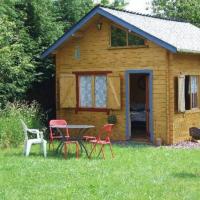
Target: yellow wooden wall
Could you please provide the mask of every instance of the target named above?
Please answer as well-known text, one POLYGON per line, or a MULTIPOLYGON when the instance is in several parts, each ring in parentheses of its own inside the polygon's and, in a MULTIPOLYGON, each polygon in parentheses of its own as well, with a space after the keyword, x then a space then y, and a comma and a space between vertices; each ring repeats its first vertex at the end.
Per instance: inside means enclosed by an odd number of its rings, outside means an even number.
POLYGON ((177 142, 189 139, 189 128, 193 126, 198 127, 200 127, 200 109, 187 111, 184 113, 178 113, 177 110, 177 97, 176 93, 177 91, 175 82, 178 76, 178 75, 182 74, 189 75, 200 75, 200 57, 199 55, 177 54, 170 54, 169 57, 169 64, 170 86, 170 96, 173 98, 170 98, 170 110, 171 116, 170 120, 171 128, 171 137, 170 139, 171 143, 177 143, 177 142))
POLYGON ((133 48, 109 49, 109 34, 110 22, 102 18, 103 25, 101 31, 97 31, 95 22, 86 28, 88 29, 83 31, 83 37, 78 39, 73 39, 62 46, 56 53, 56 64, 57 100, 57 118, 65 118, 69 123, 78 124, 93 124, 98 128, 107 122, 107 114, 98 112, 78 112, 76 115, 74 109, 60 109, 59 106, 59 84, 58 86, 59 75, 63 73, 71 73, 74 71, 106 71, 110 70, 114 73, 119 74, 122 78, 122 109, 117 111, 113 111, 110 113, 116 114, 118 122, 114 129, 113 139, 120 140, 125 140, 125 128, 126 124, 125 105, 125 71, 131 69, 149 69, 153 70, 153 118, 154 122, 153 126, 154 130, 154 138, 161 137, 165 143, 169 143, 170 139, 168 133, 169 128, 167 122, 169 121, 168 108, 169 108, 168 101, 168 63, 168 58, 167 51, 151 42, 147 41, 149 48, 133 48), (74 57, 74 53, 76 45, 80 46, 80 60, 76 60, 74 57))

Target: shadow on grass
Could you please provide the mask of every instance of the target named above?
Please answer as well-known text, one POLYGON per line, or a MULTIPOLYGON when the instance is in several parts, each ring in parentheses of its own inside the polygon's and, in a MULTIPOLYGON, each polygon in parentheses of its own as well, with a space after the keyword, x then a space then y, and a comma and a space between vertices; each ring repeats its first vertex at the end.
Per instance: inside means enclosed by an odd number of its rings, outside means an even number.
MULTIPOLYGON (((144 149, 148 148, 153 147, 153 146, 149 144, 139 143, 132 141, 122 141, 118 142, 114 141, 112 143, 114 148, 127 148, 144 149)), ((65 160, 64 157, 63 152, 57 152, 54 150, 49 150, 47 147, 47 159, 64 160, 65 160)), ((17 148, 16 151, 13 149, 10 151, 4 153, 4 156, 9 157, 17 157, 21 158, 25 157, 22 152, 23 151, 23 147, 19 148, 21 149, 17 148)), ((91 159, 88 159, 84 151, 82 154, 80 151, 79 158, 81 159, 94 160, 102 160, 102 156, 100 155, 98 155, 99 148, 97 148, 97 153, 94 153, 91 159)), ((38 148, 33 148, 30 153, 29 157, 32 158, 43 158, 43 153, 40 153, 40 149, 38 148)), ((72 148, 70 152, 69 151, 66 160, 75 159, 76 159, 76 154, 73 148, 72 148)), ((90 148, 92 148, 88 145, 86 145, 87 150, 88 148, 88 153, 90 153, 90 148)), ((55 147, 56 147, 58 143, 55 143, 55 147)), ((108 150, 109 152, 111 151, 109 150, 108 150)), ((106 146, 108 146, 107 144, 106 146)), ((114 151, 115 153, 115 150, 114 151)))
POLYGON ((195 173, 181 172, 182 173, 177 173, 173 174, 174 177, 179 178, 188 179, 192 179, 196 178, 200 179, 200 173, 196 173, 195 175, 195 173))
MULTIPOLYGON (((45 159, 49 159, 64 160, 68 160, 72 159, 76 159, 76 152, 72 150, 67 154, 67 158, 65 159, 64 156, 63 152, 57 152, 54 150, 47 150, 47 158, 45 159)), ((17 152, 12 151, 6 152, 5 151, 4 156, 9 157, 15 157, 22 158, 26 158, 25 156, 24 156, 23 152, 18 150, 17 152)), ((27 158, 36 158, 36 159, 39 158, 43 158, 43 153, 40 153, 40 151, 34 149, 34 150, 30 152, 29 156, 27 158)), ((80 151, 79 158, 80 159, 87 159, 89 160, 85 153, 81 153, 80 151)), ((94 156, 91 160, 94 159, 99 159, 94 156)))
MULTIPOLYGON (((47 151, 47 158, 45 159, 61 159, 59 160, 64 159, 64 157, 63 153, 59 152, 51 151, 47 151)), ((21 152, 20 151, 16 152, 11 151, 9 152, 4 153, 4 156, 9 157, 19 157, 24 158, 22 157, 26 158, 25 155, 21 152)), ((34 152, 30 152, 29 156, 27 158, 29 157, 32 158, 40 158, 44 157, 42 152, 41 154, 39 151, 32 151, 34 152)), ((71 152, 69 154, 68 152, 67 159, 76 158, 76 154, 71 152)))

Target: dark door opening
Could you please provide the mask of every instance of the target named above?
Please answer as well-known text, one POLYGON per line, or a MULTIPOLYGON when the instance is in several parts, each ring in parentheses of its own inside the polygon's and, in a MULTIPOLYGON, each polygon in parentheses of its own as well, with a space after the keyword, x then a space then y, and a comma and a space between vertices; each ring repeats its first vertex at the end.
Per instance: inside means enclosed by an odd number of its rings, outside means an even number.
POLYGON ((130 96, 129 102, 130 102, 129 106, 130 112, 130 118, 131 134, 131 138, 148 139, 149 139, 149 82, 148 80, 149 78, 147 74, 130 74, 129 80, 130 96))

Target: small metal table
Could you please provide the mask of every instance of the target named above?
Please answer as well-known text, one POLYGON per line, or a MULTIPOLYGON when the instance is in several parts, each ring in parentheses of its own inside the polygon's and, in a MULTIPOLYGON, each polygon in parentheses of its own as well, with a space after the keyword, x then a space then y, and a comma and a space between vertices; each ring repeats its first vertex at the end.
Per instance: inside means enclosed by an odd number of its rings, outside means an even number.
POLYGON ((89 156, 89 154, 85 145, 83 141, 83 137, 86 132, 90 129, 96 127, 92 125, 65 125, 67 126, 63 125, 57 125, 55 126, 49 126, 52 128, 58 129, 57 130, 62 137, 62 139, 59 144, 56 150, 58 152, 60 150, 62 150, 63 145, 66 140, 66 138, 62 131, 60 130, 63 129, 67 128, 70 129, 75 129, 79 130, 78 133, 78 135, 74 136, 70 136, 70 140, 74 140, 78 141, 78 142, 80 146, 82 152, 84 148, 84 150, 88 158, 89 156))

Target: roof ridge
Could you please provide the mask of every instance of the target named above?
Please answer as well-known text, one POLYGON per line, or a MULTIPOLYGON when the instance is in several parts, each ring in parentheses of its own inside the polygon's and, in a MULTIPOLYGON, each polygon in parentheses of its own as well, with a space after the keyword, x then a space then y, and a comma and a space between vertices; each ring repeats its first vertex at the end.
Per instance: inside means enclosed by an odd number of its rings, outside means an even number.
POLYGON ((188 21, 182 20, 178 20, 170 18, 157 16, 155 15, 146 14, 132 11, 129 10, 116 8, 112 6, 106 6, 99 4, 96 6, 94 7, 99 7, 106 8, 114 10, 128 13, 132 14, 136 14, 137 15, 149 17, 158 19, 172 21, 185 23, 189 23, 188 21))

